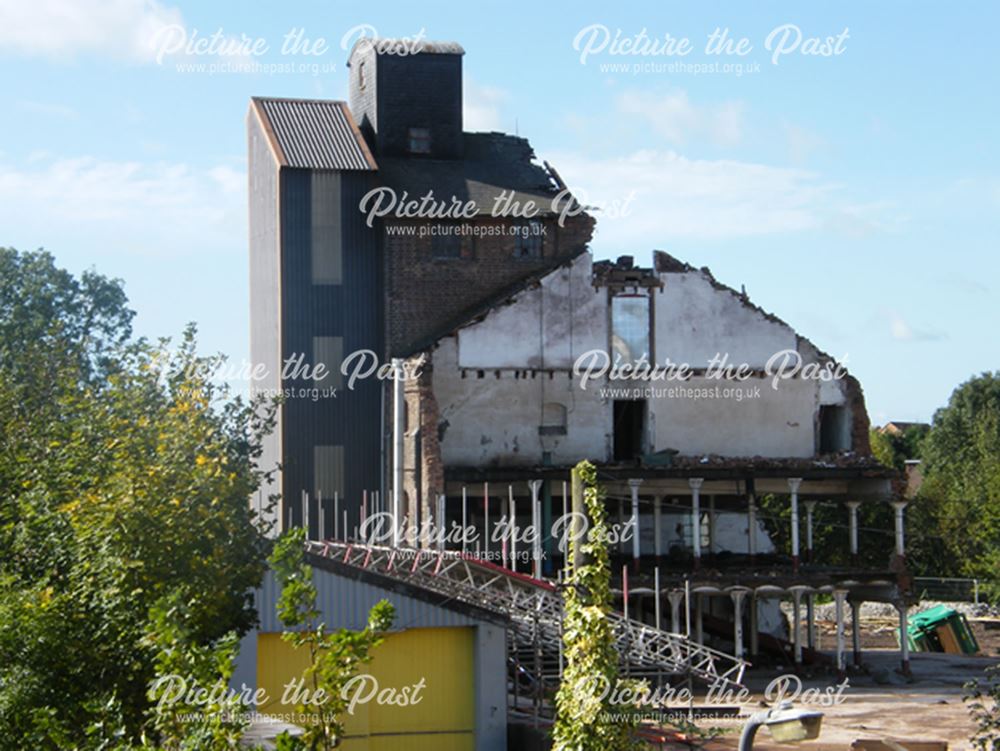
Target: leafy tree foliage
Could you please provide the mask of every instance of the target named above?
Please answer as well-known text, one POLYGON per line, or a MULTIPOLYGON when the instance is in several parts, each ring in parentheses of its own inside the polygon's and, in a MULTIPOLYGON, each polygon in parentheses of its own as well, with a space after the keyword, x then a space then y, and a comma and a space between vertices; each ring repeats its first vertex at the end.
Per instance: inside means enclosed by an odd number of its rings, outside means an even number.
POLYGON ((925 526, 933 530, 944 555, 937 560, 939 566, 954 561, 957 574, 986 580, 988 594, 1000 599, 1000 373, 984 373, 960 385, 952 394, 947 405, 935 413, 931 430, 922 447, 924 481, 916 504, 925 508, 925 526))
POLYGON ((987 669, 985 678, 967 684, 963 700, 967 705, 970 716, 976 726, 976 730, 970 739, 976 751, 1000 751, 1000 665, 987 669))
POLYGON ((911 425, 899 433, 892 433, 876 429, 870 430, 870 442, 873 454, 880 463, 886 466, 902 470, 906 461, 920 458, 922 445, 929 431, 929 427, 925 425, 911 425))
POLYGON ((272 413, 233 399, 208 377, 218 359, 197 357, 194 327, 188 329, 175 352, 166 339, 156 344, 131 338, 132 318, 121 283, 88 271, 77 278, 57 267, 49 254, 0 249, 0 749, 124 748, 131 744, 156 742, 159 732, 146 690, 159 669, 167 631, 163 607, 175 622, 174 645, 207 648, 246 631, 256 618, 249 595, 263 574, 265 551, 248 500, 261 481, 260 437, 271 425, 272 413))
MULTIPOLYGON (((894 511, 888 503, 867 502, 858 507, 859 549, 857 565, 880 569, 886 569, 894 552, 894 511)), ((842 502, 819 502, 815 508, 813 524, 813 554, 815 560, 831 566, 846 566, 855 565, 850 552, 848 509, 842 502)), ((790 503, 787 496, 766 494, 759 499, 760 511, 759 516, 777 549, 787 555, 791 554, 791 516, 790 503)), ((802 553, 805 554, 805 507, 800 499, 800 541, 802 553)))

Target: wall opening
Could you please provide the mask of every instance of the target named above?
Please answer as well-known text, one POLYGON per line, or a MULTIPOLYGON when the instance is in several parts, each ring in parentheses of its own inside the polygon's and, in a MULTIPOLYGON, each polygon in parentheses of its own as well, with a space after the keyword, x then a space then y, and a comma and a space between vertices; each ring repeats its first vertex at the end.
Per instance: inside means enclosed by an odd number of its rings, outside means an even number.
POLYGON ((821 405, 819 416, 819 453, 824 454, 851 450, 850 416, 848 410, 845 406, 829 405, 821 405))
POLYGON ((650 358, 651 352, 650 299, 645 293, 613 296, 611 303, 612 356, 616 362, 632 364, 643 358, 650 358))
POLYGON ((646 400, 615 400, 613 404, 613 416, 614 430, 613 437, 614 461, 631 461, 639 458, 643 452, 646 400))
POLYGON ((539 435, 566 435, 567 431, 567 408, 563 404, 556 402, 548 402, 543 405, 542 412, 542 420, 539 430, 539 435))

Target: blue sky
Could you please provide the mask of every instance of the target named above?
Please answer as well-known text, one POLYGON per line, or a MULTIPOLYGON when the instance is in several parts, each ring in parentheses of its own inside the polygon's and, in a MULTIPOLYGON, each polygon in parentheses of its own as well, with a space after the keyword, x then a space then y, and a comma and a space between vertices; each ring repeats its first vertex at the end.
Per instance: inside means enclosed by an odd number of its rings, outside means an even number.
POLYGON ((346 98, 344 35, 362 25, 382 35, 457 40, 465 46, 466 129, 518 130, 589 202, 608 207, 592 245, 598 258, 632 253, 643 264, 654 247, 711 270, 836 357, 844 356, 864 386, 872 419, 928 419, 961 380, 997 366, 995 296, 1000 268, 1000 149, 997 142, 999 73, 993 54, 1000 12, 993 3, 688 3, 473 3, 460 8, 451 3, 175 3, 168 0, 0 0, 0 72, 6 104, 0 143, 0 245, 47 248, 71 271, 90 267, 125 280, 142 335, 176 335, 187 321, 198 321, 205 350, 224 352, 237 362, 248 356, 248 318, 244 117, 250 95, 346 98), (613 36, 689 39, 694 50, 685 57, 612 54, 608 46, 582 61, 577 35, 593 25, 613 36), (205 38, 219 30, 224 39, 264 39, 269 52, 237 58, 179 50, 157 59, 157 42, 205 38), (718 27, 753 46, 743 57, 704 54, 705 41, 718 27), (281 54, 282 37, 294 28, 328 46, 321 55, 281 54), (789 24, 801 31, 802 43, 773 60, 765 43, 771 31, 789 24), (188 68, 235 61, 307 67, 290 71, 216 72, 188 68), (801 55, 809 37, 836 37, 847 31, 838 55, 801 55), (703 67, 742 64, 744 73, 703 67), (629 207, 619 219, 610 215, 615 203, 629 207))

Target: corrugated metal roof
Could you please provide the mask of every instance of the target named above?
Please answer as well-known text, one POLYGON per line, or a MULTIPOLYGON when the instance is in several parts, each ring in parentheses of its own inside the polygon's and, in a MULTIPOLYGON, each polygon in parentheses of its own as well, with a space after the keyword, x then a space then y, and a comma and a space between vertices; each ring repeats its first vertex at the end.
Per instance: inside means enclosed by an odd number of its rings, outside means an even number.
POLYGON ((340 101, 310 100, 254 97, 254 102, 284 166, 301 168, 345 170, 376 170, 377 166, 345 103, 340 101))

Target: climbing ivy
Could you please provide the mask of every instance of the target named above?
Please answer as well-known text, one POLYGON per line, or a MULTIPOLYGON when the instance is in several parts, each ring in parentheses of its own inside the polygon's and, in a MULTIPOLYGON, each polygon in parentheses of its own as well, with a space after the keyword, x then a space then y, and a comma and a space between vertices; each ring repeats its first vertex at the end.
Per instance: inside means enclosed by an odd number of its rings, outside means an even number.
POLYGON ((347 700, 343 688, 363 664, 370 662, 373 650, 382 643, 395 618, 395 608, 386 600, 379 601, 370 610, 366 627, 358 632, 345 629, 328 631, 317 604, 318 594, 312 580, 312 568, 304 559, 305 529, 293 528, 280 537, 269 560, 282 591, 276 607, 285 630, 281 638, 297 649, 304 648, 308 650, 309 663, 302 677, 311 688, 312 701, 298 706, 297 711, 304 719, 305 732, 298 738, 285 733, 279 736, 277 746, 281 751, 331 751, 342 742, 344 734, 344 714, 347 708, 347 700))
POLYGON ((642 747, 634 733, 638 718, 632 707, 616 705, 611 702, 611 691, 604 691, 604 687, 635 688, 635 681, 622 681, 618 674, 618 657, 608 616, 610 609, 610 573, 603 489, 598 485, 595 466, 584 460, 575 469, 583 481, 585 509, 589 522, 585 539, 570 539, 569 560, 573 562, 578 545, 584 557, 583 565, 570 568, 564 600, 563 638, 566 662, 556 700, 556 717, 553 735, 553 751, 625 751, 642 747))

